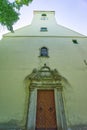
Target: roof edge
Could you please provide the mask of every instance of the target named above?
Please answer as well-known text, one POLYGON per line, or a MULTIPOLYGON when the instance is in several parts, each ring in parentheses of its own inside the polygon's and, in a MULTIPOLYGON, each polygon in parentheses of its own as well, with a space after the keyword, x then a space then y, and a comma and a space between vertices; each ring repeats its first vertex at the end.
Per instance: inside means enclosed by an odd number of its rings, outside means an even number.
POLYGON ((51 10, 44 10, 46 11, 42 10, 35 10, 34 9, 33 14, 40 13, 44 13, 42 12, 47 13, 51 13, 55 14, 55 11, 54 10, 50 11, 51 10))

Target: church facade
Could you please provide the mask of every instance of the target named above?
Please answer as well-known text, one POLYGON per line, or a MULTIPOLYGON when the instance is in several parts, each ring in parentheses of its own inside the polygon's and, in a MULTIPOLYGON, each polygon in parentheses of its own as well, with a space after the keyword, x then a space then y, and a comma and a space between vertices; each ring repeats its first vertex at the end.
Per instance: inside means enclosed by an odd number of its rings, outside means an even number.
POLYGON ((87 130, 87 102, 86 104, 87 96, 87 50, 87 37, 60 25, 58 25, 55 19, 55 11, 34 11, 34 16, 31 25, 22 28, 17 30, 13 33, 9 33, 3 36, 3 38, 0 42, 0 130, 16 129, 29 130, 87 130))

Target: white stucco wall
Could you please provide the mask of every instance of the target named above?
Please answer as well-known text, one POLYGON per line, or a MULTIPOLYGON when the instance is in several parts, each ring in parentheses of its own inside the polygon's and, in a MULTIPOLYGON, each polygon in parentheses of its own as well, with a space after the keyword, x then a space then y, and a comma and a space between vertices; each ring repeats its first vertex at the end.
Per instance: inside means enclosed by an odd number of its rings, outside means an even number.
MULTIPOLYGON (((62 76, 66 78, 70 85, 68 85, 64 86, 64 90, 63 93, 65 109, 66 114, 67 122, 69 125, 74 124, 87 124, 87 105, 86 101, 87 97, 87 66, 84 62, 84 59, 87 60, 87 50, 86 52, 87 44, 87 38, 82 36, 78 37, 74 36, 67 37, 67 33, 65 31, 66 36, 62 37, 58 35, 58 37, 52 36, 51 35, 47 36, 30 36, 26 37, 21 35, 26 35, 28 29, 24 28, 25 31, 19 32, 22 30, 18 30, 18 32, 14 34, 8 34, 7 37, 5 36, 0 43, 0 122, 7 122, 12 119, 20 121, 23 123, 24 121, 26 110, 26 91, 24 83, 24 80, 27 75, 31 73, 34 68, 38 68, 39 66, 40 61, 38 57, 39 55, 39 48, 43 46, 45 46, 50 49, 49 50, 49 65, 52 69, 56 68, 60 73, 62 76), (72 39, 77 39, 77 40, 79 44, 73 44, 72 39), (18 35, 18 37, 15 36, 18 35), (19 36, 20 33, 20 38, 19 36)), ((77 35, 78 36, 78 32, 77 35)))
POLYGON ((0 109, 0 121, 6 121, 12 118, 20 119, 23 118, 25 103, 25 87, 23 81, 26 76, 32 72, 33 68, 38 68, 39 64, 39 57, 38 59, 39 52, 39 48, 43 46, 44 45, 48 47, 49 49, 49 53, 50 57, 49 62, 49 66, 52 68, 56 68, 60 73, 63 76, 67 79, 71 86, 68 86, 64 88, 65 92, 64 94, 66 102, 66 106, 68 113, 69 119, 71 123, 75 122, 79 120, 86 122, 87 120, 87 116, 86 112, 87 108, 86 102, 87 96, 86 92, 87 88, 86 86, 87 84, 87 66, 84 64, 83 59, 86 58, 87 54, 86 49, 87 45, 86 44, 87 39, 78 39, 80 45, 76 45, 72 43, 72 38, 51 38, 37 37, 39 38, 34 37, 30 37, 28 38, 11 38, 3 39, 1 44, 0 45, 0 84, 1 82, 0 89, 0 104, 1 102, 0 109), (80 48, 84 49, 84 53, 82 53, 80 48))

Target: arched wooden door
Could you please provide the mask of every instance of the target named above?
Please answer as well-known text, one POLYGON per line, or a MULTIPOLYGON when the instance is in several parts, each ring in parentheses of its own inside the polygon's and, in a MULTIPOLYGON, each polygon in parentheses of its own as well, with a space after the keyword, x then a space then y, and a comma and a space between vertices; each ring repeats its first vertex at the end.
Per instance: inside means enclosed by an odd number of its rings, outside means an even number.
POLYGON ((55 105, 54 90, 38 90, 37 95, 37 105, 36 120, 36 130, 57 130, 56 115, 55 105))

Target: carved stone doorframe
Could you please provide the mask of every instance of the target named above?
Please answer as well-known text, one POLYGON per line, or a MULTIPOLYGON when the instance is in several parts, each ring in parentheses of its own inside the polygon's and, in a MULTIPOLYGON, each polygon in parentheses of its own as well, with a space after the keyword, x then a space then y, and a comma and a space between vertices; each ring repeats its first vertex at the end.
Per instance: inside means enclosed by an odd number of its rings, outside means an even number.
POLYGON ((62 80, 60 75, 59 74, 55 68, 55 70, 51 70, 50 68, 45 65, 39 70, 34 69, 32 73, 28 76, 26 78, 27 82, 28 80, 30 81, 29 90, 30 95, 29 98, 29 103, 27 117, 27 130, 35 130, 36 124, 36 116, 37 100, 37 91, 40 90, 54 90, 55 102, 56 114, 56 118, 58 129, 59 130, 67 130, 67 126, 66 122, 65 113, 63 99, 62 95, 63 87, 61 83, 61 79, 62 80))

